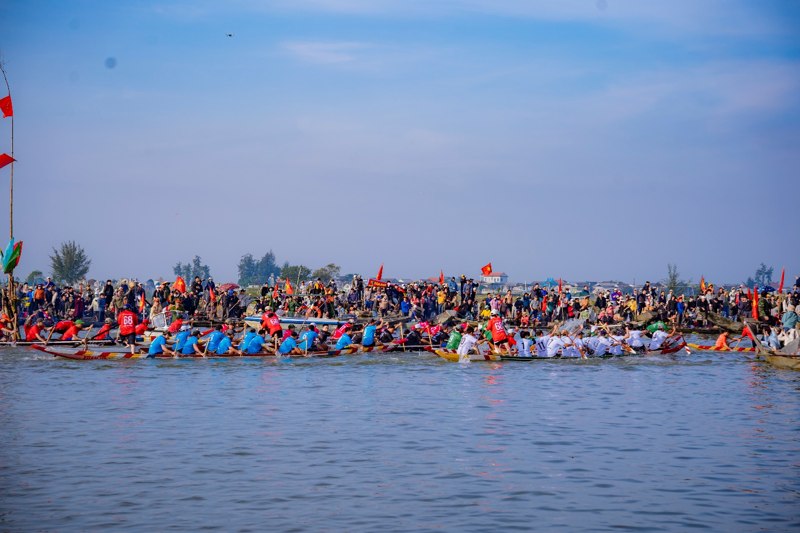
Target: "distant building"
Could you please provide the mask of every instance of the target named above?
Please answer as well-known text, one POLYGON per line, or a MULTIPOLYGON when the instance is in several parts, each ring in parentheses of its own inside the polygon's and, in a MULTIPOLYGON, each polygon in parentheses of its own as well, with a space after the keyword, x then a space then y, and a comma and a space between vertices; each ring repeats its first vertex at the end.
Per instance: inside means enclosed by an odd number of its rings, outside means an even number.
POLYGON ((505 285, 508 281, 508 275, 502 272, 492 272, 487 276, 481 275, 480 279, 481 283, 489 285, 505 285))

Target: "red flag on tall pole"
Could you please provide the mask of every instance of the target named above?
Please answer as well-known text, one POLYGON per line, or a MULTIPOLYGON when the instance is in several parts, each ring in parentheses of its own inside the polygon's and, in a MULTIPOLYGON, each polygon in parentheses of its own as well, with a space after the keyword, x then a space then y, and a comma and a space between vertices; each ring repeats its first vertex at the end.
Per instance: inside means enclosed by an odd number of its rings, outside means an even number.
POLYGON ((706 284, 704 278, 705 277, 701 275, 700 286, 700 290, 703 295, 706 291, 706 284))
POLYGON ((146 301, 145 297, 144 292, 140 292, 139 311, 143 313, 146 307, 146 301))
POLYGON ((4 118, 13 116, 13 110, 12 101, 10 95, 6 96, 7 97, 0 98, 0 110, 2 113, 4 118))
POLYGON ((288 278, 287 278, 285 282, 284 292, 288 295, 292 295, 294 294, 294 290, 288 278))
POLYGON ((782 294, 784 285, 785 277, 785 268, 786 267, 782 268, 781 276, 778 290, 778 294, 782 294))
POLYGON ((7 154, 3 153, 1 154, 0 155, 0 168, 2 168, 16 160, 7 154))
POLYGON ((493 271, 491 262, 490 262, 485 265, 486 266, 481 267, 481 271, 484 276, 489 276, 493 271))
POLYGON ((753 291, 752 314, 753 319, 757 321, 759 320, 758 305, 759 296, 757 287, 755 287, 753 291))
POLYGON ((440 270, 439 283, 441 285, 443 285, 445 282, 444 273, 443 275, 443 270, 440 270))
POLYGON ((384 267, 383 263, 382 263, 375 279, 380 281, 381 280, 382 280, 383 269, 384 267))
POLYGON ((215 291, 213 287, 209 287, 209 294, 210 302, 215 303, 216 301, 216 295, 215 291))

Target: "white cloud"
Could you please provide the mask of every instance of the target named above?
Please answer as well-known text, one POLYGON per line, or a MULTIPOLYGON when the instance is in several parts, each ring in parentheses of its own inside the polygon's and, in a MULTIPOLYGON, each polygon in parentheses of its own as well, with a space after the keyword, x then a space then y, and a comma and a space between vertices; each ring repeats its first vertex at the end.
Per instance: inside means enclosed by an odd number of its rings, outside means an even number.
POLYGON ((304 61, 320 64, 331 65, 349 63, 355 62, 364 51, 368 48, 367 44, 355 42, 334 42, 312 41, 293 41, 282 43, 281 47, 294 56, 304 61))

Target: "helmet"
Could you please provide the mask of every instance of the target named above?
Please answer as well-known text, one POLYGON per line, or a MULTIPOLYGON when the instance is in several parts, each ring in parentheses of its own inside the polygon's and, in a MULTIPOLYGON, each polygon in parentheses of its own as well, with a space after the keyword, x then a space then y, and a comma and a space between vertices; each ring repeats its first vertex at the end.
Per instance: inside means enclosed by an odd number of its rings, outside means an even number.
POLYGON ((491 311, 491 315, 494 316, 498 316, 499 314, 498 310, 496 309, 492 309, 491 311))

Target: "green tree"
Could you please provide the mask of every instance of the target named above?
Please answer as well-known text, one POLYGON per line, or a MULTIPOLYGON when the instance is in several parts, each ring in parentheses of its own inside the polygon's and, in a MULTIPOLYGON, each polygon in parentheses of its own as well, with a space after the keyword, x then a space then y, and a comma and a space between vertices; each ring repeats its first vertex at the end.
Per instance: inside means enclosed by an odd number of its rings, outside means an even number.
POLYGON ((191 280, 196 276, 198 276, 202 279, 207 279, 210 275, 210 267, 202 262, 201 258, 197 255, 195 255, 191 262, 184 264, 178 262, 173 268, 174 275, 183 277, 187 282, 191 280))
POLYGON ((746 286, 752 288, 756 286, 763 287, 772 283, 772 278, 774 271, 773 267, 768 267, 762 261, 756 271, 754 277, 748 277, 745 283, 746 286))
POLYGON ((667 276, 662 282, 666 287, 668 291, 672 290, 675 295, 682 295, 689 290, 691 281, 681 279, 677 266, 674 264, 667 264, 668 273, 667 276))
POLYGON ((270 275, 279 275, 281 270, 276 263, 275 257, 274 253, 270 249, 260 260, 256 261, 252 254, 245 254, 241 259, 238 266, 239 278, 239 284, 242 286, 255 285, 260 285, 266 282, 270 275))
POLYGON ((52 273, 54 280, 68 284, 72 284, 85 277, 89 269, 91 262, 82 247, 73 241, 69 241, 61 244, 60 249, 53 248, 53 255, 50 256, 52 273))
POLYGON ((310 280, 311 269, 303 265, 291 265, 287 262, 285 262, 279 273, 281 278, 289 279, 291 283, 298 283, 310 280))
POLYGON ((341 271, 341 267, 335 264, 331 263, 323 267, 318 268, 311 274, 311 278, 314 279, 320 278, 323 282, 327 283, 332 279, 337 279, 340 275, 341 271))
POLYGON ((27 277, 25 281, 30 285, 35 283, 37 279, 41 279, 45 277, 42 271, 37 270, 33 270, 27 277))

